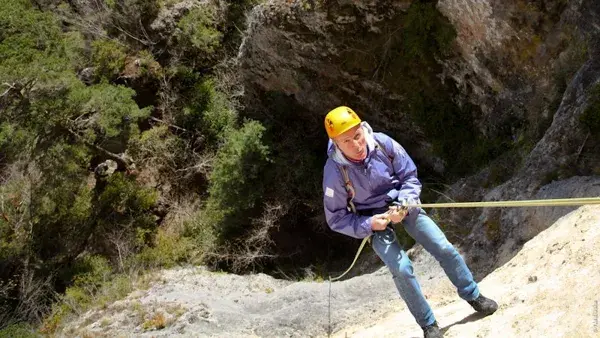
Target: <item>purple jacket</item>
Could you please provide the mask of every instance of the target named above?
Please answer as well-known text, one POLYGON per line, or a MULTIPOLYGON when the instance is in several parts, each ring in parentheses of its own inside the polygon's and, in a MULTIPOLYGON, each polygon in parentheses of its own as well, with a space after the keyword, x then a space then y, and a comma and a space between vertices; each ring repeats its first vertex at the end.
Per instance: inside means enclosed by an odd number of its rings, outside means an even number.
MULTIPOLYGON (((372 234, 371 223, 371 216, 361 216, 353 213, 347 209, 348 194, 345 188, 341 166, 346 166, 349 177, 355 191, 355 196, 353 201, 358 212, 362 211, 366 214, 381 213, 386 211, 390 201, 404 199, 418 201, 421 190, 421 184, 417 177, 417 167, 401 145, 388 136, 382 133, 373 133, 371 128, 366 122, 362 122, 368 147, 368 154, 363 163, 359 164, 348 161, 330 139, 328 146, 328 159, 324 167, 323 186, 325 215, 329 227, 334 231, 357 238, 364 238, 372 234), (378 144, 385 149, 376 148, 374 138, 378 144)), ((414 214, 412 210, 409 215, 414 214)))

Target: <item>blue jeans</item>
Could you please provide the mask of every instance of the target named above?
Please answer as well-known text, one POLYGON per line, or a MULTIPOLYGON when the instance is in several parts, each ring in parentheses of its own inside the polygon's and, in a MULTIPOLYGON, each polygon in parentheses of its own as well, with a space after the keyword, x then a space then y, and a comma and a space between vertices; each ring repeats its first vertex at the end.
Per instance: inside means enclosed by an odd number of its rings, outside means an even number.
MULTIPOLYGON (((408 215, 402 222, 408 234, 424 247, 440 264, 451 281, 456 287, 460 297, 465 300, 473 300, 479 296, 479 289, 469 269, 463 259, 436 224, 421 209, 419 214, 416 209, 408 215)), ((372 247, 392 273, 394 282, 401 297, 405 302, 418 324, 422 327, 433 324, 435 320, 433 313, 422 292, 413 272, 413 268, 408 256, 398 243, 394 230, 389 226, 385 231, 374 232, 372 239, 372 247)))

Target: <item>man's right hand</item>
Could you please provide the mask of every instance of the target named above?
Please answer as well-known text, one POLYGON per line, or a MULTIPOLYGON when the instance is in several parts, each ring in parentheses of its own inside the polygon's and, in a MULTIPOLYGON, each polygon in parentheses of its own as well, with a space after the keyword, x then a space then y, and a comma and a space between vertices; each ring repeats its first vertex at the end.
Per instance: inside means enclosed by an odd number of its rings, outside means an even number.
POLYGON ((371 227, 373 231, 378 231, 385 230, 390 221, 389 217, 390 216, 386 213, 382 214, 377 214, 372 216, 371 221, 371 227))

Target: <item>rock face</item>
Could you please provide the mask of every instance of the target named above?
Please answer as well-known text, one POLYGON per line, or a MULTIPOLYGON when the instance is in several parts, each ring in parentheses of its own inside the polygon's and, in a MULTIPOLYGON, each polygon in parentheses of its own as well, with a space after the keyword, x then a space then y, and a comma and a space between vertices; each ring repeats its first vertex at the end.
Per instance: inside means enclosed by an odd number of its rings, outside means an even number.
MULTIPOLYGON (((240 70, 246 89, 246 98, 254 106, 264 103, 264 93, 279 93, 295 103, 299 114, 321 118, 327 110, 341 104, 354 106, 377 128, 394 134, 421 163, 439 172, 445 169, 431 152, 430 141, 423 134, 423 126, 406 115, 407 93, 421 88, 404 88, 391 79, 404 79, 399 62, 404 60, 393 53, 404 47, 408 38, 403 30, 410 26, 410 7, 415 1, 342 1, 282 1, 272 0, 256 8, 250 17, 250 29, 239 54, 240 70)), ((432 83, 445 83, 439 88, 449 92, 449 99, 461 106, 472 104, 476 107, 470 117, 480 133, 490 138, 502 138, 503 142, 517 142, 524 138, 535 141, 541 137, 551 121, 568 81, 588 57, 591 49, 587 39, 594 36, 594 1, 537 1, 533 2, 474 0, 467 1, 441 0, 436 6, 457 31, 452 51, 443 57, 435 56, 442 68, 428 68, 421 70, 424 77, 432 75, 432 83)))
MULTIPOLYGON (((597 156, 600 149, 597 139, 590 138, 590 132, 581 126, 579 118, 589 103, 591 89, 600 83, 599 33, 598 26, 600 18, 600 4, 592 1, 571 2, 563 11, 560 22, 562 29, 554 28, 560 34, 564 33, 564 27, 579 25, 579 29, 587 34, 586 50, 587 60, 575 73, 561 97, 560 104, 553 116, 552 122, 539 141, 516 168, 514 175, 506 182, 490 190, 482 189, 479 181, 466 179, 452 187, 454 191, 469 190, 477 191, 476 197, 485 200, 511 200, 600 196, 600 180, 596 177, 580 177, 576 175, 598 174, 597 170, 592 168, 586 158, 597 156), (567 177, 574 176, 566 182, 557 183, 552 181, 559 177, 567 177)), ((465 242, 471 263, 478 266, 479 275, 484 275, 512 257, 512 253, 530 239, 572 208, 533 208, 529 209, 490 209, 466 213, 456 219, 456 223, 475 226, 465 242)), ((564 69, 566 56, 562 54, 556 59, 550 60, 547 67, 553 66, 559 70, 564 69)), ((535 75, 539 82, 533 81, 532 88, 548 88, 543 86, 544 72, 535 75)), ((522 102, 535 102, 534 96, 521 96, 522 102)), ((550 35, 546 41, 552 41, 550 35)), ((553 107, 547 105, 546 110, 553 107)))
POLYGON ((445 75, 455 80, 460 88, 461 98, 480 107, 482 114, 477 120, 480 130, 493 133, 508 126, 517 137, 524 123, 541 124, 539 128, 531 132, 541 135, 557 108, 557 98, 561 96, 569 79, 587 58, 585 32, 591 32, 581 25, 584 21, 594 19, 588 10, 594 1, 539 1, 527 2, 523 1, 455 0, 440 0, 437 7, 450 20, 457 31, 456 45, 459 56, 445 62, 445 75))
POLYGON ((401 75, 399 68, 394 68, 394 62, 399 62, 399 57, 385 55, 392 54, 399 44, 397 40, 403 18, 412 1, 331 1, 325 5, 320 1, 291 1, 271 0, 255 8, 249 18, 249 28, 238 56, 240 78, 245 85, 245 104, 255 110, 276 110, 273 106, 282 103, 295 109, 286 113, 304 117, 307 123, 320 127, 324 113, 336 106, 344 104, 354 108, 373 125, 388 132, 402 130, 401 139, 425 165, 443 171, 438 159, 430 156, 429 145, 418 126, 406 118, 406 113, 399 108, 399 103, 404 101, 403 92, 392 87, 402 86, 393 81, 401 75), (280 100, 273 104, 266 96, 277 96, 280 100))
MULTIPOLYGON (((162 272, 161 282, 156 282, 146 291, 136 290, 125 299, 86 313, 66 328, 61 336, 207 337, 327 337, 330 328, 333 337, 421 337, 422 332, 398 296, 389 271, 384 267, 375 272, 331 284, 331 291, 327 282, 294 282, 278 280, 263 274, 242 276, 214 273, 201 268, 181 268, 162 272), (331 312, 329 312, 329 295, 331 295, 331 312)), ((458 297, 455 289, 433 257, 421 250, 413 259, 415 273, 446 337, 598 337, 598 290, 600 286, 600 256, 596 255, 600 247, 600 206, 588 206, 572 211, 526 244, 518 254, 479 283, 482 293, 499 301, 499 310, 493 315, 481 319, 466 302, 458 297)), ((574 182, 560 182, 564 187, 574 182)))
MULTIPOLYGON (((592 0, 570 1, 550 1, 438 0, 436 7, 454 28, 457 33, 450 52, 436 56, 437 66, 423 69, 424 78, 433 73, 453 103, 460 107, 474 105, 470 118, 478 134, 502 143, 510 150, 476 174, 454 183, 446 194, 456 200, 508 200, 553 197, 590 196, 598 195, 598 179, 591 176, 600 174, 589 162, 600 150, 600 144, 580 122, 579 118, 591 100, 590 91, 600 80, 600 2, 592 0), (553 179, 573 177, 567 188, 552 185, 553 179)), ((385 57, 398 47, 396 37, 403 41, 414 1, 281 1, 271 0, 256 8, 250 17, 250 27, 238 58, 247 101, 263 108, 276 101, 296 108, 288 113, 302 115, 307 121, 317 126, 328 109, 340 104, 355 106, 375 128, 389 133, 401 142, 421 167, 443 174, 447 165, 432 148, 431 138, 426 137, 425 127, 399 107, 407 104, 407 89, 389 79, 401 77, 394 57, 385 57), (275 94, 285 98, 281 101, 265 99, 275 94)), ((456 211, 441 214, 450 230, 448 236, 465 244, 471 261, 482 276, 511 257, 502 252, 512 252, 568 210, 551 210, 546 218, 539 218, 547 210, 489 209, 456 211)))

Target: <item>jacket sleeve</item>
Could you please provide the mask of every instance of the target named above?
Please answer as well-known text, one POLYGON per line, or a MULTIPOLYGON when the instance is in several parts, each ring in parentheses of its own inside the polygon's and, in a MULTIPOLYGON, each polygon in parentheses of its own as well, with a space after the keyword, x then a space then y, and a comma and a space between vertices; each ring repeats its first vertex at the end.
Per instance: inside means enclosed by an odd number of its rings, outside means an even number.
POLYGON ((323 181, 324 209, 327 223, 332 230, 352 237, 361 239, 367 237, 372 234, 371 223, 371 217, 365 216, 360 216, 353 213, 347 209, 347 192, 343 184, 341 173, 335 164, 328 163, 325 167, 323 181))
POLYGON ((422 187, 422 186, 418 178, 416 165, 402 146, 392 138, 386 135, 386 145, 391 152, 392 156, 393 167, 395 174, 399 180, 400 186, 398 189, 394 189, 387 194, 391 197, 396 196, 396 200, 406 200, 410 203, 418 203, 422 187))

